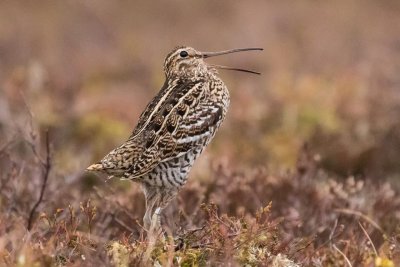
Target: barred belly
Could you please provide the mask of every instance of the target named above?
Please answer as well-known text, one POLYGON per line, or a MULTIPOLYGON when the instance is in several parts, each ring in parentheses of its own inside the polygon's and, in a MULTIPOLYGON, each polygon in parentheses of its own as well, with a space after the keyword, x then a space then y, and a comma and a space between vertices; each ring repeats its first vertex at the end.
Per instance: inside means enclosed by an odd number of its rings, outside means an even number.
POLYGON ((178 189, 184 185, 187 181, 189 172, 193 164, 196 159, 200 154, 205 147, 197 147, 191 151, 177 158, 167 161, 159 163, 152 171, 141 178, 140 180, 148 186, 160 187, 165 188, 174 188, 178 189))

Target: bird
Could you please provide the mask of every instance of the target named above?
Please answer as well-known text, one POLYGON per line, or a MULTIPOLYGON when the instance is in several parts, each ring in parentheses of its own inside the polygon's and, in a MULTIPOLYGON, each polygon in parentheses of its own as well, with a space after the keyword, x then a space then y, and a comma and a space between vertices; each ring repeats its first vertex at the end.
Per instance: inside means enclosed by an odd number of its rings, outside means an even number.
POLYGON ((166 57, 164 63, 165 82, 159 92, 150 102, 140 116, 137 124, 127 141, 107 154, 104 158, 97 163, 91 165, 85 170, 105 173, 111 177, 117 177, 131 180, 140 184, 145 196, 146 209, 143 221, 144 228, 148 230, 154 225, 160 228, 160 216, 162 211, 177 194, 187 181, 189 172, 197 158, 214 137, 225 117, 230 103, 230 96, 227 87, 218 75, 218 69, 224 69, 257 74, 261 73, 249 70, 205 63, 205 59, 216 56, 246 51, 263 50, 262 48, 243 48, 227 50, 216 52, 200 52, 191 47, 183 46, 177 46, 166 57))

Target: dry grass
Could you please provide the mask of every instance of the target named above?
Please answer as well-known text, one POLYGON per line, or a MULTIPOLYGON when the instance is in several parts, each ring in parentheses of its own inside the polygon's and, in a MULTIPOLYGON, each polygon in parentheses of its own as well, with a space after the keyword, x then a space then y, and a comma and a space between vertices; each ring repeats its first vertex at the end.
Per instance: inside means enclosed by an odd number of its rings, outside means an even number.
POLYGON ((226 3, 203 0, 192 4, 176 0, 158 4, 129 2, 121 5, 102 0, 94 2, 71 1, 65 2, 43 1, 28 2, 2 1, 0 8, 0 266, 145 266, 211 266, 229 264, 236 266, 400 266, 400 164, 400 131, 398 120, 400 109, 399 77, 400 55, 400 6, 397 1, 346 1, 324 2, 300 1, 293 3, 278 1, 263 1, 226 3), (260 45, 266 49, 262 55, 246 54, 217 59, 218 63, 255 69, 264 73, 260 78, 225 72, 221 74, 231 91, 232 103, 228 117, 213 143, 196 164, 188 183, 162 217, 167 235, 149 243, 140 222, 144 212, 144 199, 138 186, 129 182, 103 179, 82 171, 128 136, 141 111, 163 82, 162 59, 171 48, 179 44, 187 44, 199 49, 214 50, 260 45))

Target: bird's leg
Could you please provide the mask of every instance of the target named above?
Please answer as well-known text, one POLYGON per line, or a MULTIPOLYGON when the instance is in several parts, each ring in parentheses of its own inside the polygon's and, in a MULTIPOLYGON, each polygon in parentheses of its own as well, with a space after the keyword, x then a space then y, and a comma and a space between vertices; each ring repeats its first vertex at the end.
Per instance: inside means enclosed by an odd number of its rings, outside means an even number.
POLYGON ((157 234, 161 232, 162 231, 161 224, 161 215, 162 209, 161 207, 157 207, 154 212, 152 216, 151 221, 150 229, 149 229, 151 233, 157 233, 157 234))
POLYGON ((152 211, 153 207, 149 205, 147 199, 146 200, 146 209, 145 214, 143 218, 143 220, 144 228, 147 230, 151 229, 150 228, 152 219, 151 218, 152 211))
POLYGON ((165 239, 163 233, 162 235, 162 230, 160 221, 160 217, 162 209, 156 205, 154 204, 159 201, 155 201, 150 204, 146 210, 146 214, 145 216, 146 220, 150 220, 149 227, 148 225, 147 231, 147 235, 148 245, 145 254, 144 258, 146 259, 150 259, 151 258, 151 254, 155 246, 158 241, 165 242, 165 239), (152 215, 151 219, 150 217, 151 211, 152 210, 155 205, 157 207, 152 215))
POLYGON ((159 235, 162 231, 161 222, 161 214, 165 208, 166 208, 169 203, 176 195, 178 191, 176 188, 168 189, 164 188, 162 193, 159 193, 160 198, 158 198, 156 203, 154 212, 152 216, 150 230, 151 228, 153 232, 157 232, 159 235))
POLYGON ((163 238, 163 235, 161 233, 162 230, 160 222, 160 217, 161 210, 157 207, 151 218, 152 211, 154 206, 155 206, 155 202, 153 201, 149 203, 148 204, 146 200, 147 205, 146 212, 144 219, 144 223, 147 231, 147 235, 148 245, 145 254, 144 258, 146 259, 150 259, 151 258, 151 254, 157 242, 157 240, 161 240, 158 238, 163 238))
POLYGON ((145 197, 146 210, 143 219, 144 228, 147 230, 150 230, 152 219, 153 210, 156 202, 157 196, 157 190, 154 188, 150 186, 143 184, 142 187, 145 197))
POLYGON ((143 184, 142 188, 144 192, 146 201, 146 211, 143 220, 145 229, 148 231, 148 236, 160 236, 162 231, 161 222, 161 214, 164 209, 171 200, 176 196, 177 192, 176 188, 170 189, 155 187, 143 184))
POLYGON ((145 195, 146 203, 146 211, 143 219, 144 227, 147 231, 149 237, 153 238, 157 238, 162 231, 161 224, 162 200, 159 188, 150 186, 143 185, 143 190, 145 195))

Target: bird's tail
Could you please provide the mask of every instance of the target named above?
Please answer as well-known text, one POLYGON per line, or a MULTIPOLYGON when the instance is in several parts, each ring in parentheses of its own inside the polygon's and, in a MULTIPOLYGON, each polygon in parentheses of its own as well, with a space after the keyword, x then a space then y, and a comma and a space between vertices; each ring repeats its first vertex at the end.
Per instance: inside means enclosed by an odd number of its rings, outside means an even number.
POLYGON ((87 168, 86 167, 86 171, 104 171, 104 168, 102 164, 100 163, 96 163, 91 165, 87 168))

